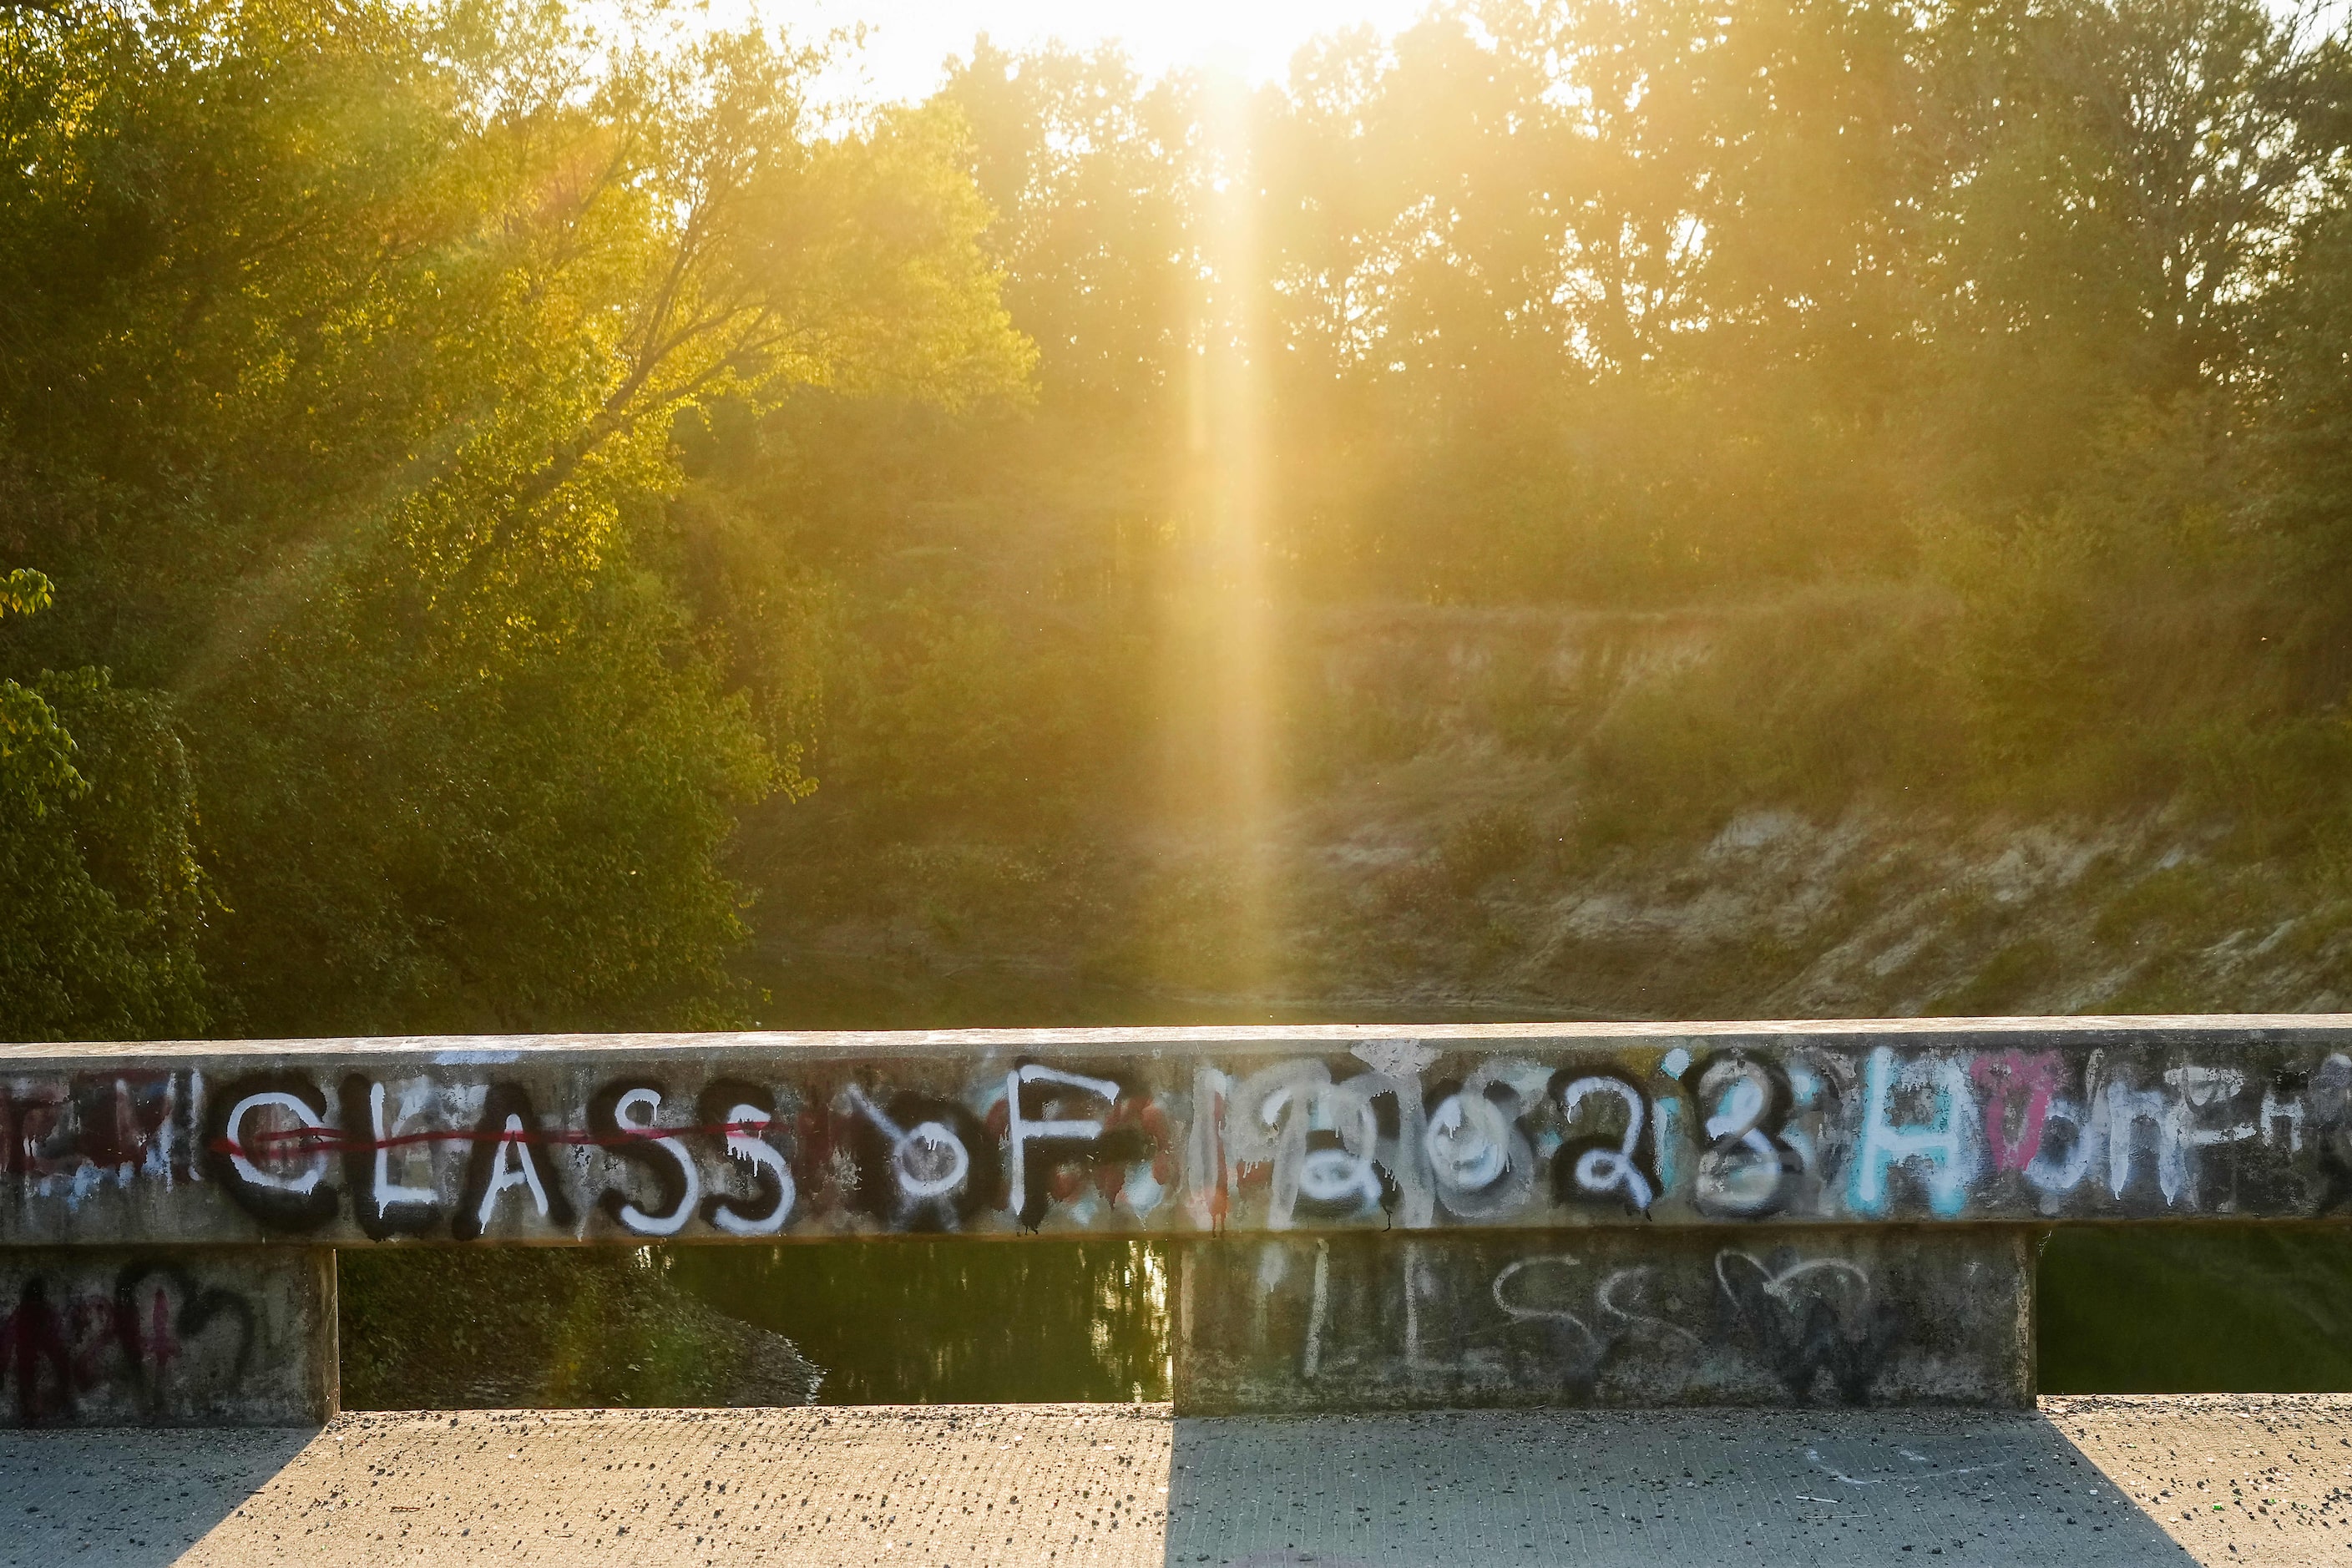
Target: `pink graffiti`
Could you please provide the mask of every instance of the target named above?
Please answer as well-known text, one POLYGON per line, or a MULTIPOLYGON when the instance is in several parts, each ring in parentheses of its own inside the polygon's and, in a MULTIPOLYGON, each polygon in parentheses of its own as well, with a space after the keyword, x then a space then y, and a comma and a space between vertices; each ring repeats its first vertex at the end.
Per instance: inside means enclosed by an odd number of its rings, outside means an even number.
POLYGON ((1979 1056, 1971 1063, 1971 1078, 1982 1095, 1986 1139, 1995 1170, 2023 1171, 2039 1152, 2049 1105, 2057 1082, 2059 1058, 2056 1053, 2028 1054, 2012 1051, 1979 1056), (2013 1142, 2006 1135, 2012 1104, 2022 1100, 2018 1134, 2013 1142))
POLYGON ((60 1303, 50 1299, 45 1281, 37 1277, 27 1282, 15 1309, 0 1316, 0 1385, 15 1376, 18 1418, 28 1424, 72 1413, 77 1398, 125 1372, 142 1385, 161 1377, 184 1352, 173 1327, 170 1300, 162 1287, 152 1290, 151 1324, 142 1331, 134 1296, 128 1288, 113 1297, 95 1292, 71 1296, 60 1303))

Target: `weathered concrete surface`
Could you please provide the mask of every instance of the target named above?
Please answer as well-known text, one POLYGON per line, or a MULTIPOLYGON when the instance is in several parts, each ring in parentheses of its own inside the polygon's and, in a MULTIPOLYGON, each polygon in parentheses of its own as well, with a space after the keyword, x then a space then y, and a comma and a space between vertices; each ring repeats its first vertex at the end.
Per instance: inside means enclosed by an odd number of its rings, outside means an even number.
POLYGON ((2059 1432, 2198 1560, 2204 1563, 2315 1563, 2352 1560, 2352 1395, 2217 1395, 2093 1397, 2046 1400, 2043 1406, 2059 1432))
POLYGON ((1953 1227, 1925 1237, 1913 1227, 1680 1231, 1257 1238, 1188 1244, 1179 1249, 1173 1395, 1185 1415, 1528 1405, 1643 1407, 1685 1405, 2031 1405, 2033 1257, 2029 1234, 2011 1227, 1953 1227))
MULTIPOLYGON (((909 1234, 1159 1236, 1197 1249, 1178 1397, 1189 1408, 1421 1407, 1463 1402, 2018 1401, 2031 1389, 2027 1276, 2012 1239, 2021 1226, 2088 1219, 2313 1217, 2352 1207, 2352 1017, 2056 1019, 1648 1026, 1497 1026, 515 1037, 0 1047, 0 1258, 23 1247, 251 1246, 257 1279, 267 1251, 389 1243, 773 1242, 909 1234)), ((150 1343, 119 1306, 63 1327, 46 1283, 18 1301, 18 1418, 274 1419, 289 1406, 278 1386, 186 1398, 142 1377, 150 1343)), ((314 1295, 315 1340, 332 1331, 328 1295, 314 1295)), ((280 1378, 284 1358, 228 1361, 280 1378)))
POLYGON ((0 1245, 303 1238, 316 1242, 756 1240, 909 1231, 1205 1234, 1670 1226, 2323 1215, 2352 1200, 2352 1019, 2268 1017, 1772 1024, 1018 1031, 889 1035, 715 1035, 0 1047, 0 1245))
POLYGON ((0 1249, 0 1426, 316 1426, 336 1414, 339 1382, 333 1254, 316 1248, 0 1249))
POLYGON ((1012 1406, 782 1411, 344 1415, 324 1432, 0 1434, 0 1568, 501 1563, 715 1564, 757 1561, 868 1568, 879 1563, 1443 1565, 1517 1563, 1605 1568, 1721 1563, 1881 1566, 1934 1560, 2095 1568, 2200 1563, 2312 1564, 2352 1556, 2352 1400, 2332 1396, 2215 1396, 2184 1399, 2045 1400, 2038 1412, 1492 1413, 1280 1419, 1173 1420, 1164 1407, 1012 1406))

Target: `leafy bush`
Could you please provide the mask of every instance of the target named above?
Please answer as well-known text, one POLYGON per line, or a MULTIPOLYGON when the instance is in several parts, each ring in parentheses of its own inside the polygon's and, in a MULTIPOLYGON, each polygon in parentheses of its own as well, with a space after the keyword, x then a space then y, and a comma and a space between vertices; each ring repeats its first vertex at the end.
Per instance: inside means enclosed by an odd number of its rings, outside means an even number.
MULTIPOLYGON (((116 690, 103 671, 45 672, 28 686, 0 678, 0 1038, 147 1038, 200 1034, 209 1019, 196 946, 203 927, 204 889, 191 843, 193 792, 185 753, 165 702, 151 696, 116 690)), ((20 568, 0 578, 0 616, 29 614, 48 605, 50 586, 40 574, 20 568)))

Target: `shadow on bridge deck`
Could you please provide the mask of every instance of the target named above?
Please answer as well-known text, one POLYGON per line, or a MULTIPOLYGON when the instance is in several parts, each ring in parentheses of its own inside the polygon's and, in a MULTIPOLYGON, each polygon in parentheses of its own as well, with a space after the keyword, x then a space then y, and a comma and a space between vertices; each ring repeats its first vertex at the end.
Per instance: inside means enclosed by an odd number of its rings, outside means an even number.
POLYGON ((2173 1563, 2313 1563, 2351 1557, 2352 1399, 2325 1395, 2047 1400, 2038 1413, 1927 1411, 1430 1414, 1355 1417, 1172 1419, 1165 1406, 946 1406, 728 1411, 413 1413, 348 1415, 324 1430, 0 1433, 0 1565, 511 1563, 902 1563, 1513 1564, 2064 1563, 2071 1568, 2173 1563))

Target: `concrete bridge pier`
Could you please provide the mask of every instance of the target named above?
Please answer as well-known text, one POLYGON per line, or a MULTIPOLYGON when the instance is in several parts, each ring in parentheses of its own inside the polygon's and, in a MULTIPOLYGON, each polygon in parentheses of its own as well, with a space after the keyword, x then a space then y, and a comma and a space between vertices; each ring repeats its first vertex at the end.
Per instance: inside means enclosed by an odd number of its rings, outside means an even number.
POLYGON ((2034 1231, 2026 1226, 1671 1229, 1661 1227, 1565 1231, 1246 1237, 1178 1245, 1173 1401, 1180 1415, 1266 1414, 1495 1406, 1938 1405, 2030 1408, 2033 1400, 2034 1231))
MULTIPOLYGON (((2033 1231, 2021 1226, 1909 1226, 1261 1235, 1175 1243, 1172 1403, 1185 1415, 1496 1407, 1937 1405, 2029 1408, 2033 1402, 2033 1231)), ((54 1247, 0 1252, 10 1425, 294 1426, 323 1424, 340 1409, 334 1250, 286 1247, 54 1247)))
POLYGON ((8 1395, 0 1426, 319 1426, 340 1413, 340 1391, 335 1257, 327 1247, 222 1246, 0 1249, 0 1348, 8 1395))

